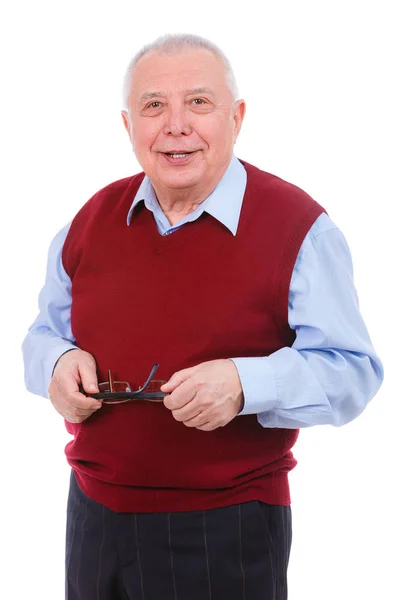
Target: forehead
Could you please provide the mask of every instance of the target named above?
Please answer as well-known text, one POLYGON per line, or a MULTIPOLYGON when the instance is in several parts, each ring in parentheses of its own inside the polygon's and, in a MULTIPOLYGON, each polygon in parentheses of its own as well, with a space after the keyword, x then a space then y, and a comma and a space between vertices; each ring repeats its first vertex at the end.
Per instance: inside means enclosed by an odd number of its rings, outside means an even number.
POLYGON ((166 93, 183 91, 196 88, 209 88, 217 94, 228 91, 222 62, 210 51, 203 49, 192 49, 178 54, 166 55, 151 52, 140 59, 133 73, 132 80, 132 96, 137 98, 146 93, 162 91, 166 93))

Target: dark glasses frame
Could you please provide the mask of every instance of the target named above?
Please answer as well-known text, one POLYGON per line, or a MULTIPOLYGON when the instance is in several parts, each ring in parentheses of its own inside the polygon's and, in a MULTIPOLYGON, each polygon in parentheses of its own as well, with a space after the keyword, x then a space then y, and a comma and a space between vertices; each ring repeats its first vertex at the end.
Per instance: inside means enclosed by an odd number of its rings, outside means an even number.
POLYGON ((106 404, 115 404, 127 402, 131 400, 144 400, 156 402, 162 402, 163 398, 168 394, 160 391, 146 391, 152 383, 157 383, 157 388, 161 387, 167 381, 156 381, 152 379, 159 366, 158 364, 154 364, 147 379, 144 384, 135 391, 131 391, 130 384, 124 381, 114 381, 110 370, 108 370, 108 381, 106 382, 99 383, 99 386, 107 385, 111 391, 88 394, 89 397, 101 400, 106 404), (113 390, 114 384, 126 384, 127 390, 122 392, 114 392, 113 390))

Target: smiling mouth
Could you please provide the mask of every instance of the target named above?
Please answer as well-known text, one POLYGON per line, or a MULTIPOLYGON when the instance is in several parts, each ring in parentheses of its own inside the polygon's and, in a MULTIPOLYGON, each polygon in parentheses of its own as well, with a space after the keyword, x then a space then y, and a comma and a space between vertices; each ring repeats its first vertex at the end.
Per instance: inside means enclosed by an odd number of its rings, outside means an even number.
POLYGON ((195 151, 192 151, 188 152, 165 152, 164 154, 168 156, 173 158, 180 159, 184 158, 189 155, 193 153, 195 151))

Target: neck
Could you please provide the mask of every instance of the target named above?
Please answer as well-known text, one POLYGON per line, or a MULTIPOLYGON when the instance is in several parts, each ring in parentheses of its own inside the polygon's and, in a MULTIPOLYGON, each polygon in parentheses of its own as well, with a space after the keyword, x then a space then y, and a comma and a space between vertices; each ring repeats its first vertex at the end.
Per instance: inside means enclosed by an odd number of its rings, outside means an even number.
POLYGON ((208 186, 202 185, 200 190, 197 185, 190 188, 173 189, 165 188, 157 184, 152 183, 156 196, 161 208, 171 225, 174 225, 187 215, 193 212, 213 191, 217 186, 224 174, 228 165, 227 164, 219 175, 219 177, 210 182, 208 186))
POLYGON ((161 194, 155 187, 154 189, 161 208, 171 225, 174 225, 187 215, 195 211, 198 207, 208 196, 212 192, 214 188, 197 194, 186 190, 176 190, 172 193, 168 194, 161 194))

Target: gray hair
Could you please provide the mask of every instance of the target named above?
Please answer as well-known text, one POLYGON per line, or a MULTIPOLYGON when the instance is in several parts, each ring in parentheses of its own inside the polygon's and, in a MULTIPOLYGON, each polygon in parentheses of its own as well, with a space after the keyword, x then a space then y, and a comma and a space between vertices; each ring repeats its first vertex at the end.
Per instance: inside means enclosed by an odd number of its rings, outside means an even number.
POLYGON ((144 46, 131 60, 126 71, 123 84, 123 108, 127 110, 131 88, 131 81, 133 72, 138 62, 143 56, 152 51, 161 54, 169 55, 178 54, 188 49, 197 49, 202 48, 211 51, 221 62, 224 68, 227 86, 231 93, 234 101, 239 98, 238 88, 233 70, 229 61, 223 52, 212 42, 207 39, 200 36, 189 34, 167 34, 156 39, 155 41, 144 46))

